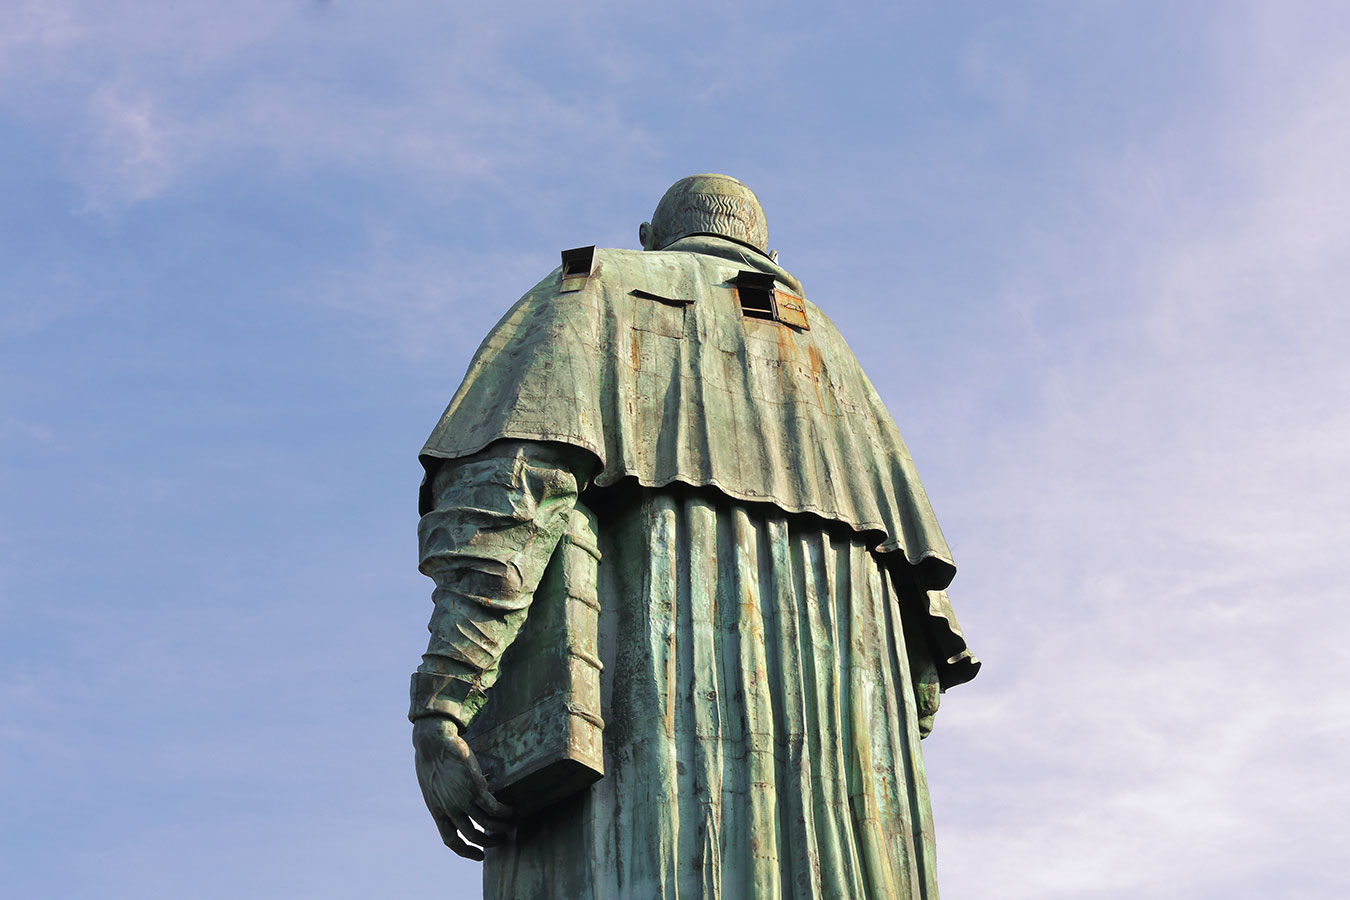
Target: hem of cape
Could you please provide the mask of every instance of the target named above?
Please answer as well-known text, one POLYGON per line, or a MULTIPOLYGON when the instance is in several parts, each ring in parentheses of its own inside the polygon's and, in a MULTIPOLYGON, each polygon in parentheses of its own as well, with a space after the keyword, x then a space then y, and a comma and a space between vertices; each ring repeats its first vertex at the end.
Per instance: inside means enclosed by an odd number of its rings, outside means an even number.
POLYGON ((825 520, 844 524, 859 534, 878 533, 885 537, 873 549, 879 554, 900 553, 908 564, 916 568, 925 562, 936 561, 943 565, 942 576, 933 586, 924 586, 925 590, 945 590, 955 577, 956 566, 949 556, 934 550, 927 550, 913 557, 898 537, 891 536, 883 524, 876 522, 857 522, 813 505, 790 505, 771 495, 764 495, 731 489, 715 478, 697 480, 680 472, 661 480, 647 478, 640 474, 626 472, 607 475, 603 468, 607 462, 601 449, 573 434, 551 433, 546 431, 518 432, 507 429, 483 442, 460 449, 423 448, 419 454, 419 460, 425 457, 444 460, 451 460, 473 455, 498 440, 528 440, 564 443, 592 453, 601 464, 602 470, 594 476, 593 483, 598 487, 611 487, 626 478, 634 478, 642 487, 656 489, 678 483, 697 488, 710 487, 733 499, 755 503, 770 503, 791 514, 811 514, 825 520))
POLYGON ((940 690, 944 692, 949 689, 972 681, 979 673, 983 663, 966 649, 956 657, 956 662, 947 661, 939 666, 939 680, 940 690))

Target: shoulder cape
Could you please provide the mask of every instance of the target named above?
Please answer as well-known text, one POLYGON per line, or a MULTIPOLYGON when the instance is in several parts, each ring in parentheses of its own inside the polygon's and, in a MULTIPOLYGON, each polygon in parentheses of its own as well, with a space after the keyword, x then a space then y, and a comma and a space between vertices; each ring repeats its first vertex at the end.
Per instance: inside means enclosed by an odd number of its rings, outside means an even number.
POLYGON ((665 251, 595 250, 595 265, 578 291, 555 270, 516 303, 481 344, 461 385, 420 453, 424 465, 471 455, 498 439, 547 440, 573 445, 594 453, 602 467, 593 484, 603 487, 629 477, 652 489, 679 482, 840 522, 875 539, 878 554, 897 554, 928 601, 929 631, 939 652, 939 672, 944 688, 973 678, 980 664, 968 650, 944 591, 956 572, 951 555, 899 432, 876 391, 831 321, 801 294, 797 280, 767 259, 715 238, 686 238, 665 251), (744 316, 735 283, 741 271, 767 272, 805 311, 805 328, 744 316))

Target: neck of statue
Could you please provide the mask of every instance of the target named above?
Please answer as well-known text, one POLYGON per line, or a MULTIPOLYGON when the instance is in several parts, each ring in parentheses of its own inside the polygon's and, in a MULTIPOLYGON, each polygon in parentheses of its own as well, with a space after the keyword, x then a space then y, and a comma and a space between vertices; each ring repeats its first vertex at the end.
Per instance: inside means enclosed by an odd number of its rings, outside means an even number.
POLYGON ((662 249, 668 251, 694 252, 719 257, 746 267, 773 275, 775 279, 799 295, 803 295, 801 284, 796 278, 765 255, 737 241, 712 235, 691 235, 677 240, 662 249))

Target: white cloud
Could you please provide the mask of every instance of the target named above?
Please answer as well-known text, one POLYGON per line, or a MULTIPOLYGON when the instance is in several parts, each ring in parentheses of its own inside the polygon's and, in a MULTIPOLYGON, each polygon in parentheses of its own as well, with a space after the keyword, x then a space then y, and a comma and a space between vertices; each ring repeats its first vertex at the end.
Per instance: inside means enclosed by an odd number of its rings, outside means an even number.
POLYGON ((0 7, 0 73, 4 72, 4 64, 11 61, 23 50, 30 47, 46 49, 65 48, 80 38, 82 31, 71 5, 57 0, 25 0, 0 7))
POLYGON ((494 323, 504 314, 515 298, 502 290, 522 293, 557 263, 537 260, 526 254, 501 253, 477 254, 458 248, 435 248, 403 241, 392 234, 375 241, 375 253, 306 287, 305 299, 342 312, 357 327, 369 328, 376 340, 398 355, 415 360, 434 355, 467 361, 494 323))
MULTIPOLYGON (((476 9, 415 16, 396 5, 375 11, 267 3, 188 10, 177 4, 142 4, 136 17, 89 3, 60 6, 55 13, 24 7, 9 39, 16 52, 15 77, 0 86, 0 103, 22 111, 37 128, 54 130, 65 151, 71 178, 85 190, 89 208, 103 212, 152 199, 180 185, 241 165, 275 166, 284 171, 312 173, 327 167, 411 175, 451 192, 456 181, 488 179, 525 166, 559 168, 558 145, 646 148, 648 139, 606 99, 567 97, 563 79, 546 84, 523 75, 506 44, 510 22, 527 11, 476 9), (387 40, 368 40, 373 31, 387 40)), ((585 40, 586 24, 573 16, 560 15, 558 40, 585 40)), ((628 78, 621 54, 599 67, 613 78, 628 78)))
POLYGON ((91 100, 89 113, 94 135, 94 150, 85 164, 86 210, 107 212, 110 206, 146 200, 158 195, 175 176, 172 139, 151 98, 143 94, 130 99, 117 86, 109 84, 98 87, 91 100))
MULTIPOLYGON (((1350 331, 1344 298, 1350 267, 1350 182, 1341 161, 1350 156, 1350 116, 1343 110, 1350 69, 1343 54, 1306 32, 1233 82, 1233 96, 1099 166, 1096 229, 1045 233, 1008 296, 1044 363, 1042 415, 1001 427, 994 454, 971 451, 969 490, 946 515, 978 524, 956 593, 984 598, 964 624, 988 665, 982 679, 948 700, 950 739, 932 749, 945 896, 1020 898, 1230 897, 1245 878, 1253 896, 1296 870, 1321 871, 1336 854, 1350 796, 1330 749, 1350 743, 1350 706, 1345 696, 1347 614, 1340 609, 1350 536, 1350 409, 1350 331), (1104 311, 1084 318, 1079 303, 1104 311)), ((1231 51, 1240 31, 1218 44, 1220 69, 1231 51)))

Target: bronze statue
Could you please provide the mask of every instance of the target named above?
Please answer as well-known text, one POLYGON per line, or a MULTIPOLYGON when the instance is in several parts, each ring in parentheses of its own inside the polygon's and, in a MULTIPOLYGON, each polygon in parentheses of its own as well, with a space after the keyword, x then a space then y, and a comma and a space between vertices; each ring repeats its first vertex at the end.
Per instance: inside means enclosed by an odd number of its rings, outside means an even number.
POLYGON ((696 175, 675 183, 640 230, 642 251, 579 248, 512 307, 484 342, 422 453, 421 570, 436 581, 431 642, 413 680, 411 713, 419 781, 445 843, 462 856, 485 858, 484 895, 491 900, 662 898, 936 898, 931 814, 919 741, 931 730, 939 692, 978 672, 944 592, 956 569, 896 426, 835 327, 769 251, 762 207, 748 187, 724 175, 696 175))

